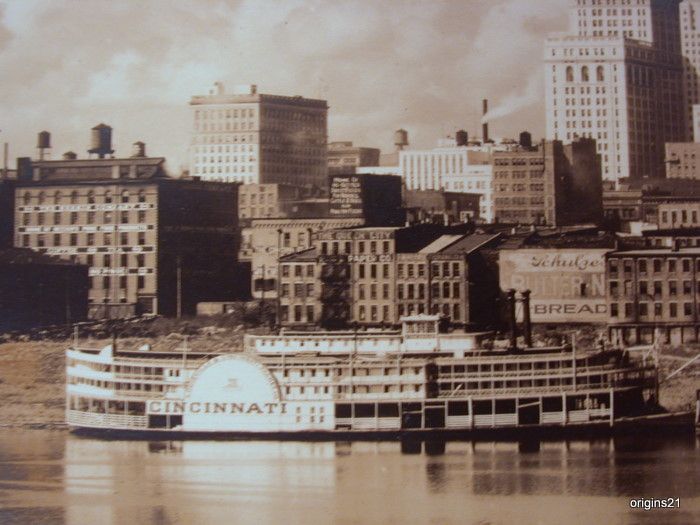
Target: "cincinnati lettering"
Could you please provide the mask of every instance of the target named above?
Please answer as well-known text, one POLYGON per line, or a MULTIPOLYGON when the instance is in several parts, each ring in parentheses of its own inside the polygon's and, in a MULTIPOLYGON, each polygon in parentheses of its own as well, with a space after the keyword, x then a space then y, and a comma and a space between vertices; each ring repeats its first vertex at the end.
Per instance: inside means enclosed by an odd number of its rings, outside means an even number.
POLYGON ((286 403, 270 402, 261 403, 229 402, 167 401, 154 400, 156 401, 149 401, 147 407, 147 412, 151 414, 182 414, 186 413, 191 414, 234 414, 257 415, 286 414, 286 403))

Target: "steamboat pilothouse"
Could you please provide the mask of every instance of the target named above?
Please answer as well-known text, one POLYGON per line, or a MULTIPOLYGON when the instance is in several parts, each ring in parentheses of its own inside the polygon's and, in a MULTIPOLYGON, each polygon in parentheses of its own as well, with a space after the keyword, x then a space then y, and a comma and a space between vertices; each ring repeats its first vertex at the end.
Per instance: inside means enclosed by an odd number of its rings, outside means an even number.
POLYGON ((67 424, 73 428, 138 433, 162 432, 210 436, 214 434, 273 436, 391 434, 470 432, 498 429, 612 427, 646 413, 656 404, 658 379, 655 364, 635 360, 625 350, 603 348, 579 355, 571 345, 518 349, 512 337, 508 348, 496 349, 486 333, 441 333, 439 316, 420 315, 403 318, 401 331, 331 332, 284 332, 278 335, 246 335, 242 351, 214 354, 184 351, 157 352, 144 347, 137 350, 116 349, 112 344, 101 349, 71 348, 67 349, 67 424))

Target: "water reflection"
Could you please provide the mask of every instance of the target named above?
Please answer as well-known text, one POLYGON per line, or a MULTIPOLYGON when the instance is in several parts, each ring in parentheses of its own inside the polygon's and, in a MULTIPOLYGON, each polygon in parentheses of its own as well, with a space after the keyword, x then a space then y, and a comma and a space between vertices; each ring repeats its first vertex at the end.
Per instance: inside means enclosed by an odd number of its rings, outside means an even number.
POLYGON ((655 522, 674 523, 700 522, 700 445, 695 438, 503 443, 422 441, 386 442, 171 442, 107 441, 79 438, 64 433, 35 431, 11 434, 0 432, 0 523, 72 524, 273 523, 385 522, 484 523, 555 523, 573 517, 583 522, 635 523, 655 515, 655 522), (629 508, 628 497, 672 497, 681 497, 681 511, 637 511, 629 508))

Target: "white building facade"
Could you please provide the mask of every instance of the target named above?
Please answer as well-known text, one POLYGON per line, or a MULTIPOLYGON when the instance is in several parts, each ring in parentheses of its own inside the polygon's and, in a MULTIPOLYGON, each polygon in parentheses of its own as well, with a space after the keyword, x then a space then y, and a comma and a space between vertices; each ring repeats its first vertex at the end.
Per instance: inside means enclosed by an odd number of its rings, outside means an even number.
POLYGON ((190 102, 192 122, 192 132, 189 158, 190 175, 206 180, 248 183, 280 183, 306 187, 325 187, 327 174, 327 105, 326 101, 293 97, 259 94, 255 85, 237 87, 232 94, 225 93, 222 84, 217 83, 215 92, 202 96, 193 96, 190 102))
POLYGON ((487 222, 492 222, 494 217, 493 208, 493 171, 490 161, 492 151, 510 147, 503 145, 488 145, 486 146, 463 146, 445 147, 428 150, 403 150, 399 152, 399 172, 403 178, 406 188, 412 190, 432 190, 467 193, 477 193, 481 195, 480 206, 480 217, 487 222))
POLYGON ((567 143, 579 136, 596 139, 602 162, 603 178, 615 181, 624 178, 663 177, 664 143, 682 141, 686 136, 686 116, 682 102, 683 84, 678 31, 678 9, 676 1, 635 0, 634 4, 629 0, 578 0, 571 10, 573 32, 566 34, 554 35, 547 39, 545 47, 545 69, 547 138, 567 143))

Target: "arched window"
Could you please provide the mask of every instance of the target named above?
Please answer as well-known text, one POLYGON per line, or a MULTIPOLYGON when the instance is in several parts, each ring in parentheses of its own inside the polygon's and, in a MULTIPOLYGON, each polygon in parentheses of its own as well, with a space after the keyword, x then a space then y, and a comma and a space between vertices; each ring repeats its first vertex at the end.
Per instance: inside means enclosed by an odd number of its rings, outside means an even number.
POLYGON ((144 190, 140 190, 138 193, 138 202, 142 203, 145 202, 145 192, 144 190))
POLYGON ((107 203, 112 203, 112 194, 110 191, 106 191, 104 195, 104 202, 107 203))
POLYGON ((87 199, 88 203, 93 204, 95 203, 95 196, 93 191, 89 191, 87 195, 87 199))
POLYGON ((124 203, 128 203, 129 201, 129 192, 128 190, 124 190, 121 194, 121 202, 124 203))
POLYGON ((596 70, 596 75, 597 81, 601 82, 605 80, 604 77, 604 67, 599 65, 596 70))
POLYGON ((569 82, 573 82, 574 78, 573 73, 573 67, 571 66, 567 66, 566 71, 566 81, 569 82))
POLYGON ((587 66, 583 66, 581 72, 581 80, 584 82, 588 82, 589 80, 589 71, 587 66))
POLYGON ((43 191, 38 193, 38 203, 40 204, 44 204, 45 200, 45 195, 43 191))
POLYGON ((77 191, 73 191, 70 195, 70 203, 72 204, 76 204, 78 201, 78 193, 77 191))
POLYGON ((31 194, 28 192, 26 192, 23 197, 23 204, 25 205, 29 205, 31 201, 31 194))
POLYGON ((56 191, 54 195, 54 203, 56 204, 60 204, 62 200, 62 195, 60 191, 56 191))

